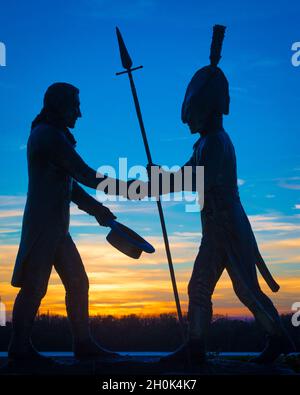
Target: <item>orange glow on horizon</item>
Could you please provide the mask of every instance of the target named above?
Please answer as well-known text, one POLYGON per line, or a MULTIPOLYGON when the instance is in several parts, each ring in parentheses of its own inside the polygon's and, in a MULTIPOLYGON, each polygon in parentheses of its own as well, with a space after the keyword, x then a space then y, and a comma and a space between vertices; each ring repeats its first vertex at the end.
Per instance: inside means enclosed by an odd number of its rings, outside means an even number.
MULTIPOLYGON (((96 238, 92 235, 88 240, 80 240, 77 244, 90 280, 90 315, 109 315, 120 316, 132 314, 143 315, 156 315, 164 313, 175 313, 175 304, 167 265, 162 240, 154 237, 149 236, 149 241, 155 245, 156 253, 152 255, 143 254, 138 261, 133 260, 120 253, 107 244, 102 243, 101 236, 96 238)), ((187 311, 188 302, 187 291, 188 282, 191 274, 193 262, 199 245, 195 242, 171 237, 173 256, 177 281, 183 312, 187 311)), ((277 263, 270 265, 270 269, 281 286, 280 292, 274 294, 269 290, 262 280, 260 282, 263 290, 270 296, 281 313, 290 313, 292 305, 300 294, 300 282, 290 269, 284 272, 284 263, 277 263)), ((214 308, 214 314, 233 316, 250 316, 249 312, 238 300, 233 291, 230 279, 225 272, 216 287, 213 298, 214 308)), ((8 312, 8 318, 10 318, 13 303, 18 290, 10 285, 10 281, 18 245, 1 245, 1 273, 0 294, 8 312)), ((64 299, 64 289, 57 274, 53 271, 46 296, 42 302, 39 313, 66 315, 64 299)), ((280 250, 284 261, 292 262, 295 268, 299 266, 297 262, 299 239, 291 239, 284 242, 268 242, 262 243, 262 250, 268 249, 268 255, 276 254, 280 250)))

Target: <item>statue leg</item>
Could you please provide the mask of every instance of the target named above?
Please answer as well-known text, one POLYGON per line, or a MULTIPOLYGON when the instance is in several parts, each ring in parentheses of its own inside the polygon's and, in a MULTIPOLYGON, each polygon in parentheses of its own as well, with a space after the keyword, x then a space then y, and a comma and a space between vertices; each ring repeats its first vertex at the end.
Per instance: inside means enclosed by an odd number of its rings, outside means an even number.
POLYGON ((204 235, 201 244, 200 249, 195 261, 191 278, 188 287, 189 302, 188 315, 189 328, 188 337, 192 339, 205 339, 210 327, 212 316, 212 303, 211 299, 216 285, 225 267, 224 256, 224 252, 220 249, 216 248, 214 241, 204 235))
POLYGON ((19 292, 15 300, 12 318, 12 334, 9 346, 8 354, 10 359, 26 359, 32 356, 31 334, 34 321, 36 315, 42 299, 46 292, 41 289, 30 289, 25 286, 24 285, 19 292))
POLYGON ((89 336, 89 324, 88 301, 88 296, 89 282, 84 267, 77 249, 70 236, 68 235, 62 244, 61 243, 56 251, 54 266, 62 281, 66 292, 65 296, 66 308, 73 336, 75 339, 86 340, 89 336))
POLYGON ((15 300, 12 317, 12 334, 9 346, 8 353, 10 359, 33 359, 40 356, 34 349, 31 343, 31 334, 34 321, 36 315, 42 299, 45 296, 49 279, 51 273, 52 263, 51 253, 44 253, 49 250, 50 239, 46 237, 41 236, 37 244, 27 259, 25 263, 22 286, 15 300))
POLYGON ((70 323, 73 339, 73 347, 75 355, 79 358, 101 357, 112 356, 115 354, 99 346, 91 337, 89 325, 89 302, 88 298, 89 284, 88 278, 82 261, 79 253, 70 235, 68 235, 60 245, 56 252, 55 261, 54 266, 64 285, 66 293, 66 306, 68 317, 70 323))
POLYGON ((206 236, 204 236, 201 243, 200 249, 195 261, 191 278, 188 287, 189 302, 188 315, 188 325, 189 323, 187 342, 170 355, 161 359, 161 362, 170 364, 175 363, 182 363, 186 362, 195 365, 205 362, 206 340, 210 325, 212 316, 212 305, 211 298, 215 287, 224 269, 224 255, 223 251, 216 248, 213 240, 206 236))

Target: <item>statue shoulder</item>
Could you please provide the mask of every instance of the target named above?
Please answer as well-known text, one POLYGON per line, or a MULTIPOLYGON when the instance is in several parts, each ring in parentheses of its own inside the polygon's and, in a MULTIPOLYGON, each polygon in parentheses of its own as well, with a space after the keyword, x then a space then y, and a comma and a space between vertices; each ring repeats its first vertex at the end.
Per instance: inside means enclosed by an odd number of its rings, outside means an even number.
POLYGON ((49 147, 57 146, 57 144, 60 144, 65 138, 62 132, 58 129, 52 126, 47 124, 42 123, 38 124, 33 130, 32 128, 29 139, 29 144, 36 148, 45 149, 49 147))

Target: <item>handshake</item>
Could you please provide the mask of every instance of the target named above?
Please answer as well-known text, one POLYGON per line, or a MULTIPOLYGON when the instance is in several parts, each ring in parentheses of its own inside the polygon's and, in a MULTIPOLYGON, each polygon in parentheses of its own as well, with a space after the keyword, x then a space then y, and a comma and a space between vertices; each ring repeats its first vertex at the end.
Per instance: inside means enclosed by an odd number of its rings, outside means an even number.
POLYGON ((141 180, 130 180, 121 185, 119 189, 118 194, 130 200, 140 200, 146 198, 155 197, 158 199, 159 195, 170 192, 170 188, 162 188, 163 185, 162 180, 162 173, 164 173, 160 166, 152 164, 152 165, 148 164, 146 167, 149 181, 145 182, 141 180))
MULTIPOLYGON (((125 197, 130 200, 141 200, 147 197, 154 197, 158 198, 162 191, 161 184, 161 179, 156 177, 150 178, 153 174, 153 167, 155 171, 162 169, 156 165, 147 165, 147 170, 149 181, 146 182, 138 179, 125 181, 118 180, 117 185, 106 185, 106 191, 104 188, 105 193, 113 194, 110 188, 114 187, 115 189, 116 195, 125 197)), ((101 226, 109 226, 109 223, 117 217, 107 208, 100 203, 99 202, 93 209, 92 215, 93 215, 101 226)))
MULTIPOLYGON (((97 190, 102 191, 107 195, 116 196, 121 196, 127 199, 132 200, 140 200, 146 197, 154 197, 158 198, 162 191, 161 187, 163 183, 162 182, 161 172, 163 172, 159 166, 153 165, 147 165, 147 170, 149 181, 144 181, 137 179, 125 181, 118 179, 102 176, 102 180, 98 184, 97 190)), ((165 187, 163 193, 169 193, 165 187)))

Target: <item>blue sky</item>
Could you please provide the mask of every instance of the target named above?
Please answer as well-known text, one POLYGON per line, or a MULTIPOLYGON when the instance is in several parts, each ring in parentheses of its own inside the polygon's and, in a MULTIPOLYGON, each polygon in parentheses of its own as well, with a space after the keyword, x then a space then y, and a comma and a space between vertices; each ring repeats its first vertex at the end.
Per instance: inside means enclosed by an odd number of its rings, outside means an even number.
MULTIPOLYGON (((4 277, 7 284, 20 234, 20 224, 27 186, 26 145, 31 121, 40 110, 44 91, 54 81, 66 81, 80 87, 83 118, 79 120, 74 131, 79 152, 90 166, 97 168, 104 164, 117 166, 119 157, 127 157, 129 165, 146 164, 146 158, 126 76, 114 76, 121 68, 114 26, 119 26, 135 65, 145 66, 134 74, 154 162, 168 165, 183 164, 190 156, 195 138, 180 121, 180 110, 186 86, 195 71, 208 63, 212 27, 215 23, 227 25, 221 65, 229 80, 231 92, 231 113, 225 119, 225 128, 230 135, 236 148, 242 202, 252 222, 267 261, 274 263, 274 271, 282 278, 297 278, 300 271, 299 235, 300 199, 299 104, 300 69, 291 65, 292 43, 300 40, 298 17, 300 9, 299 2, 267 1, 158 1, 154 0, 110 1, 102 0, 80 1, 30 1, 22 2, 13 0, 2 3, 0 19, 0 41, 5 43, 7 51, 7 66, 0 68, 1 143, 0 148, 0 207, 1 223, 0 244, 7 271, 4 277), (8 258, 6 247, 14 246, 8 258)), ((171 237, 179 237, 182 242, 194 242, 190 255, 177 269, 189 274, 200 238, 199 214, 185 213, 183 204, 165 204, 168 227, 171 237)), ((134 203, 116 207, 120 220, 151 237, 161 237, 155 205, 145 206, 143 211, 134 203)), ((77 213, 77 225, 72 225, 72 234, 79 244, 107 231, 95 227, 92 219, 77 213)), ((167 270, 162 257, 161 270, 167 270)), ((288 298, 282 309, 288 309, 288 298)))

